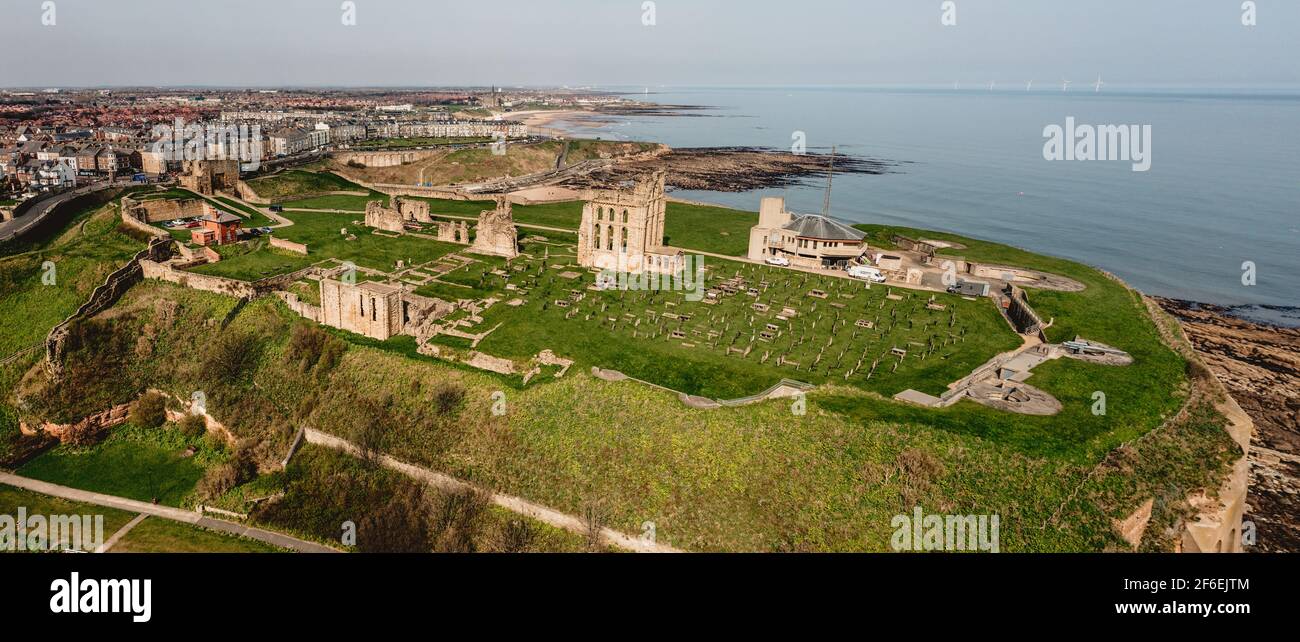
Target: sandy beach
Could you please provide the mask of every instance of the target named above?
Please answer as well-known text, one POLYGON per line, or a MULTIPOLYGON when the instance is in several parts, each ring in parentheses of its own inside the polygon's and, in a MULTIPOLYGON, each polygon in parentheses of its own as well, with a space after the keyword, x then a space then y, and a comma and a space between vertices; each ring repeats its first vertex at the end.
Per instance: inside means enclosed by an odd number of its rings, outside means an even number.
POLYGON ((567 135, 566 131, 549 126, 556 121, 571 117, 587 115, 593 113, 585 110, 534 110, 532 111, 510 112, 501 115, 505 118, 519 120, 529 127, 531 133, 536 134, 555 137, 567 135))

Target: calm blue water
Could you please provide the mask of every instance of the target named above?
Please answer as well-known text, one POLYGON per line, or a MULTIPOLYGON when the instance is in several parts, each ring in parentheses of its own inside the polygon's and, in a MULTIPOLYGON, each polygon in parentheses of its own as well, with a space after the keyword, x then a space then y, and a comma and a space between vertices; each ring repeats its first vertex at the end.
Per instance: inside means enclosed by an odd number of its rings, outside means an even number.
MULTIPOLYGON (((556 123, 578 135, 657 141, 676 147, 731 146, 790 148, 792 132, 805 131, 810 152, 837 146, 845 153, 908 162, 888 176, 836 176, 832 213, 846 221, 900 224, 954 232, 1072 259, 1110 270, 1147 293, 1228 305, 1300 306, 1300 134, 1300 92, 1121 92, 1074 85, 1064 94, 1059 87, 947 89, 811 88, 662 88, 642 98, 658 103, 712 106, 705 117, 626 117, 598 127, 571 121, 556 123), (1050 124, 1064 125, 1067 115, 1084 125, 1135 124, 1152 126, 1151 171, 1136 173, 1129 162, 1050 162, 1043 159, 1043 128, 1050 124), (1242 286, 1242 263, 1256 263, 1256 285, 1242 286)), ((820 212, 823 195, 820 184, 807 187, 744 193, 678 192, 679 196, 756 210, 761 195, 784 193, 795 211, 820 212)))

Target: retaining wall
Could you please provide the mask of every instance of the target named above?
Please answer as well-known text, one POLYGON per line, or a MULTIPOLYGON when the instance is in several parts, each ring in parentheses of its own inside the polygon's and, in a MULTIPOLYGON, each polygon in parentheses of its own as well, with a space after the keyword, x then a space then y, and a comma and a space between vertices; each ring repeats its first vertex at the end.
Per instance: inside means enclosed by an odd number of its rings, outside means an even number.
POLYGON ((308 245, 289 241, 273 236, 268 237, 269 243, 272 247, 278 248, 303 255, 308 255, 308 245))

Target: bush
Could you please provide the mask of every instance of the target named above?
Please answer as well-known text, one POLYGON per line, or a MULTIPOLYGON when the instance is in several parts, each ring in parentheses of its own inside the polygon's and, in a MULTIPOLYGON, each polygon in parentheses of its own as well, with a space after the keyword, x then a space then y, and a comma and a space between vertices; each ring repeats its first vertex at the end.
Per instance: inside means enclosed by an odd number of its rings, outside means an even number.
POLYGON ((465 395, 465 390, 461 385, 454 383, 446 383, 439 386, 434 393, 434 399, 435 405, 440 415, 448 415, 458 407, 465 395))
POLYGON ((200 480, 197 486, 197 492, 202 499, 209 500, 216 499, 238 485, 238 472, 233 464, 227 463, 210 468, 200 480))
POLYGON ((538 531, 532 524, 522 519, 511 519, 501 527, 498 546, 500 552, 514 553, 530 551, 537 538, 538 531))
POLYGON ((134 402, 131 406, 128 420, 133 424, 141 427, 154 428, 161 426, 166 422, 166 399, 162 394, 155 392, 147 392, 134 402))
POLYGON ((182 433, 189 437, 196 438, 203 436, 206 432, 206 420, 202 415, 190 413, 186 413, 179 423, 179 427, 182 433))
POLYGON ((429 518, 429 533, 431 549, 436 552, 470 553, 476 550, 475 540, 488 504, 487 497, 482 493, 470 490, 443 494, 435 504, 429 518))
POLYGON ((300 323, 293 327, 289 343, 285 353, 286 361, 298 364, 300 372, 307 373, 315 369, 318 376, 326 374, 338 364, 347 348, 347 343, 315 325, 300 323))
POLYGON ((357 547, 361 552, 380 553, 418 553, 429 552, 429 506, 425 489, 418 484, 403 479, 390 494, 372 510, 363 515, 357 525, 357 547))
POLYGON ((236 382, 246 371, 251 370, 257 358, 259 346, 250 333, 227 331, 217 334, 214 340, 210 342, 205 352, 202 367, 203 371, 210 373, 220 382, 228 384, 236 382))

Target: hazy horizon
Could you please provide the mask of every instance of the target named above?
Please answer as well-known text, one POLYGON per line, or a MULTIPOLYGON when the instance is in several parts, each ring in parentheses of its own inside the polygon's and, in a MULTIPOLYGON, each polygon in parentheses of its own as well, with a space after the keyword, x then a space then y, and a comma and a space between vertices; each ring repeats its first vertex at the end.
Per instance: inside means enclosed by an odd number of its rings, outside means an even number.
POLYGON ((496 0, 461 6, 404 0, 354 0, 356 25, 344 25, 341 0, 226 1, 179 4, 162 0, 55 0, 51 7, 35 0, 0 6, 0 37, 29 62, 0 69, 0 87, 413 88, 472 86, 849 86, 987 84, 1057 83, 1068 78, 1079 87, 1102 75, 1108 87, 1300 87, 1300 49, 1293 36, 1300 28, 1300 4, 1258 0, 1256 26, 1242 26, 1242 2, 1213 0, 1128 2, 1120 0, 1082 0, 1069 4, 1011 0, 955 0, 957 25, 941 25, 941 0, 826 0, 793 4, 768 0, 655 0, 653 26, 643 25, 643 0, 496 0), (56 18, 51 26, 41 24, 47 13, 56 18))

